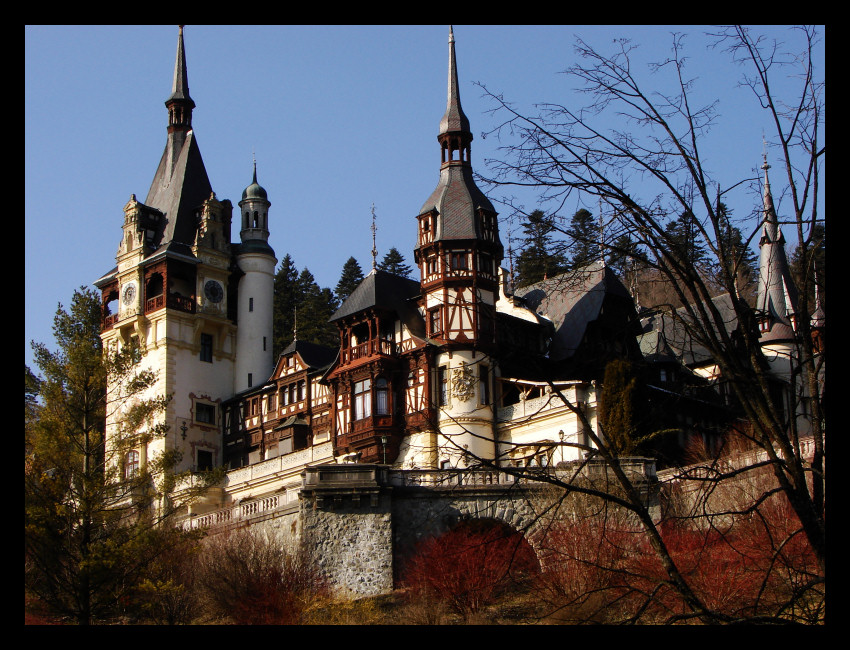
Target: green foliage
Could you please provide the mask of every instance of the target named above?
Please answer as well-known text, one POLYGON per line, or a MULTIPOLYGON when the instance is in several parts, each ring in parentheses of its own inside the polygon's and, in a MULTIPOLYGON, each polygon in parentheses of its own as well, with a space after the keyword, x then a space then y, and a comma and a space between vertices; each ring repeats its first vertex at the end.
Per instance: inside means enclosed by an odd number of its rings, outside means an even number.
POLYGON ((403 277, 409 278, 412 270, 410 266, 406 264, 403 256, 396 247, 392 247, 386 254, 381 262, 377 266, 378 269, 403 277))
POLYGON ((274 285, 273 329, 273 353, 276 359, 281 353, 296 337, 317 344, 333 346, 338 344, 338 333, 335 326, 327 322, 339 306, 339 302, 330 289, 319 287, 310 271, 306 268, 299 272, 291 256, 287 254, 281 262, 275 276, 274 285))
POLYGON ((638 434, 636 419, 636 404, 638 385, 637 377, 631 364, 624 360, 615 359, 607 364, 605 369, 602 394, 599 401, 599 414, 606 442, 611 453, 616 456, 627 456, 634 453, 638 434))
POLYGON ((153 374, 138 369, 142 351, 133 343, 116 353, 103 351, 100 339, 101 305, 98 294, 83 288, 75 292, 69 312, 59 306, 54 322, 54 334, 59 348, 53 352, 43 344, 33 343, 36 362, 43 376, 28 385, 37 387, 40 403, 25 423, 26 451, 25 488, 25 587, 53 614, 71 617, 82 625, 115 613, 122 598, 141 575, 150 559, 167 550, 171 542, 155 530, 157 520, 150 515, 139 516, 162 497, 155 487, 157 479, 171 470, 174 457, 153 457, 133 476, 124 476, 121 465, 126 452, 165 430, 155 424, 167 401, 165 397, 149 400, 140 395, 153 384, 153 374), (107 407, 119 409, 128 417, 106 442, 107 407))

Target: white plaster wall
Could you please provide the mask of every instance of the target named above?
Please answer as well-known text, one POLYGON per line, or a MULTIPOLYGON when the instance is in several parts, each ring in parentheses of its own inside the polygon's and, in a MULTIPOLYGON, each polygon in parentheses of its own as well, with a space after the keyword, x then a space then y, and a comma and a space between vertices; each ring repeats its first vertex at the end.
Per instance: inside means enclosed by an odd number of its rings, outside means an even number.
POLYGON ((265 382, 271 375, 274 369, 272 347, 273 319, 274 271, 276 258, 262 254, 245 254, 239 256, 237 260, 239 267, 245 274, 239 281, 238 294, 238 322, 236 353, 236 363, 233 379, 233 392, 237 393, 249 388, 248 375, 252 374, 252 386, 258 386, 265 382), (253 297, 253 311, 250 310, 250 301, 253 297), (263 346, 264 336, 266 342, 264 351, 263 346))

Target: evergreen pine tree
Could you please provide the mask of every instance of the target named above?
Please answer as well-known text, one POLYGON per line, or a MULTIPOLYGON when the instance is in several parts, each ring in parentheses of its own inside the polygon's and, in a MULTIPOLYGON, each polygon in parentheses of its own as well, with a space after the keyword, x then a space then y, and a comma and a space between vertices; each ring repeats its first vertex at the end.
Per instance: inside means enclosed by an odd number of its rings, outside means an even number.
POLYGON ((197 486, 177 497, 172 491, 174 466, 181 456, 175 449, 151 456, 133 472, 126 471, 126 458, 155 437, 165 435, 170 427, 161 421, 169 397, 147 397, 147 393, 156 383, 156 373, 142 367, 143 350, 132 340, 119 351, 104 350, 100 337, 102 310, 100 295, 83 287, 74 294, 70 311, 58 308, 53 330, 58 349, 50 350, 42 343, 33 343, 36 364, 42 376, 36 377, 27 369, 27 392, 37 392, 41 403, 29 410, 25 423, 25 591, 53 614, 71 617, 82 626, 118 613, 144 581, 151 562, 170 551, 185 534, 165 520, 191 498, 205 491, 207 485, 200 474, 197 486), (110 428, 109 445, 105 444, 108 409, 122 414, 121 426, 110 428), (148 516, 132 516, 143 511, 148 516))
POLYGON ((329 322, 339 305, 338 299, 329 288, 320 288, 311 272, 305 267, 299 275, 297 282, 299 300, 297 315, 297 336, 298 340, 329 346, 338 346, 338 331, 335 325, 329 322))
POLYGON ((295 312, 299 299, 298 271, 291 257, 288 253, 282 260, 279 266, 274 279, 273 334, 273 350, 274 360, 292 341, 294 336, 295 318, 295 312))
POLYGON ((553 239, 553 234, 556 230, 553 217, 547 216, 540 210, 536 210, 528 215, 527 220, 522 226, 524 233, 521 249, 516 263, 517 283, 518 287, 528 286, 549 277, 556 276, 565 270, 566 266, 563 255, 556 251, 553 239))
POLYGON ((404 258, 397 248, 392 247, 386 254, 381 262, 376 266, 380 270, 385 271, 402 277, 409 278, 411 271, 411 267, 405 263, 404 258))
POLYGON ((600 248, 599 243, 600 237, 599 224, 589 211, 582 208, 575 213, 566 232, 571 241, 569 248, 571 254, 569 262, 570 269, 577 269, 600 259, 600 248))
POLYGON ((667 247, 669 252, 675 254, 682 264, 689 267, 699 268, 705 261, 707 257, 705 246, 700 242, 701 234, 696 219, 691 211, 686 210, 676 219, 669 222, 665 229, 667 247))
POLYGON ((612 454, 616 456, 628 456, 635 452, 637 434, 636 419, 637 378, 631 364, 624 360, 614 359, 606 365, 599 407, 599 415, 603 430, 604 438, 612 454))
POLYGON ((740 229, 732 225, 731 218, 731 211, 721 202, 718 206, 718 215, 722 230, 720 234, 723 245, 723 251, 727 259, 728 268, 735 271, 742 287, 756 283, 758 275, 758 256, 754 251, 744 240, 740 229))
POLYGON ((815 281, 817 284, 819 297, 821 305, 825 310, 825 279, 826 275, 825 256, 825 228, 823 224, 816 224, 813 228, 805 260, 800 247, 794 249, 789 264, 792 276, 797 287, 802 292, 805 287, 808 292, 808 308, 811 313, 816 309, 815 292, 815 281))
POLYGON ((341 276, 335 289, 335 293, 340 303, 343 303, 357 287, 364 277, 361 267, 354 257, 350 257, 345 263, 343 267, 341 276))

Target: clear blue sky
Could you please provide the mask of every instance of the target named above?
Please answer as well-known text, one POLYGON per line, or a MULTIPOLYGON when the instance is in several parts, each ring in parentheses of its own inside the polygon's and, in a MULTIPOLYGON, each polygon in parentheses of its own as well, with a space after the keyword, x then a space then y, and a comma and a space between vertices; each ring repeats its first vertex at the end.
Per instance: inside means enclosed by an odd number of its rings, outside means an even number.
MULTIPOLYGON (((371 267, 371 205, 376 206, 378 260, 394 245, 412 266, 416 214, 437 183, 439 166, 438 125, 446 103, 448 26, 188 26, 184 30, 190 92, 196 104, 192 124, 216 195, 236 203, 251 180, 252 154, 256 155, 259 181, 269 193, 271 240, 279 260, 289 252, 298 268, 308 267, 322 287, 335 287, 345 260, 354 255, 366 273, 371 267)), ((67 306, 76 287, 90 284, 114 266, 125 204, 132 193, 144 201, 166 141, 167 113, 163 103, 171 91, 178 26, 27 26, 25 30, 25 303, 26 362, 31 366, 30 340, 52 343, 52 321, 58 302, 67 306)), ((570 79, 559 73, 575 62, 574 36, 608 49, 615 37, 628 37, 641 46, 640 55, 646 62, 668 55, 673 31, 688 33, 691 75, 699 77, 701 97, 721 100, 709 165, 725 188, 750 175, 761 164, 763 130, 770 132, 767 112, 758 110, 748 90, 736 87, 741 73, 723 52, 708 50, 703 28, 656 26, 454 26, 462 102, 474 134, 472 164, 480 171, 486 158, 499 157, 497 140, 479 135, 495 124, 477 81, 528 110, 534 102, 550 101, 579 107, 585 99, 571 92, 570 79)), ((742 213, 752 208, 752 197, 741 192, 732 206, 742 213)), ((502 215, 503 241, 519 228, 502 215)), ((787 27, 768 27, 767 34, 786 39, 787 27)))

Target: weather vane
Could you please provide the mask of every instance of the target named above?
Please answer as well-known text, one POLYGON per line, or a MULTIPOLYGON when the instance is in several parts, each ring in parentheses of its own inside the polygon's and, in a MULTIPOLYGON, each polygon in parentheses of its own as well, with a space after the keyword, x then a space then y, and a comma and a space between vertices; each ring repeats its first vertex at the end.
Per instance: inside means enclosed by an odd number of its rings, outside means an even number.
POLYGON ((375 206, 373 202, 371 210, 372 216, 372 223, 371 227, 373 243, 372 252, 371 250, 372 258, 372 270, 376 270, 376 259, 377 255, 376 242, 376 233, 377 229, 376 222, 375 206))

